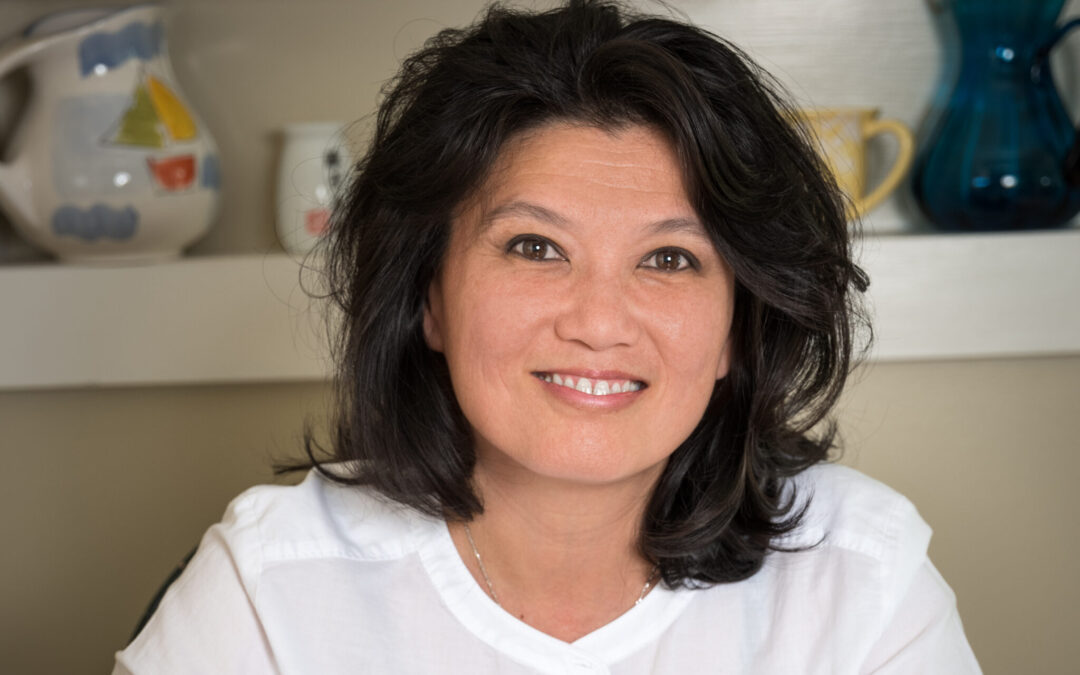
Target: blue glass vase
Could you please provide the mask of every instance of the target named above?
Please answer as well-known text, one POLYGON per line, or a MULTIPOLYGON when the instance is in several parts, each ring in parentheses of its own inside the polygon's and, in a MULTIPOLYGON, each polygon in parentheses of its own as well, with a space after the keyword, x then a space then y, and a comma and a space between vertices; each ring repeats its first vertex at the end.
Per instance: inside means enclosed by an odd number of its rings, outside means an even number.
POLYGON ((1065 0, 948 0, 959 43, 959 68, 935 125, 916 161, 913 173, 913 190, 920 207, 935 227, 947 231, 995 231, 1061 228, 1080 210, 1080 141, 1051 77, 1048 56, 1054 46, 1080 19, 1057 25, 1057 19, 1065 0))

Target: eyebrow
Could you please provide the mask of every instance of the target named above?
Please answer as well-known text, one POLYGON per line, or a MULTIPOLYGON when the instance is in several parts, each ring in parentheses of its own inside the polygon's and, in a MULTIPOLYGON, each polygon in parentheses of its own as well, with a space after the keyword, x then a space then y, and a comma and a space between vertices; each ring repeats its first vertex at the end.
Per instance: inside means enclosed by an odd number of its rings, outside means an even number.
MULTIPOLYGON (((480 224, 480 233, 484 232, 498 219, 509 216, 521 216, 560 227, 573 227, 572 222, 560 214, 545 207, 529 202, 516 200, 499 206, 493 209, 485 215, 480 224)), ((698 219, 690 217, 678 217, 661 220, 647 225, 654 233, 661 234, 683 232, 709 238, 705 228, 698 219)))
POLYGON ((539 205, 523 201, 513 201, 494 208, 485 215, 480 224, 481 231, 488 229, 495 221, 503 217, 512 216, 521 216, 533 219, 548 224, 564 227, 570 224, 566 218, 551 210, 539 205))

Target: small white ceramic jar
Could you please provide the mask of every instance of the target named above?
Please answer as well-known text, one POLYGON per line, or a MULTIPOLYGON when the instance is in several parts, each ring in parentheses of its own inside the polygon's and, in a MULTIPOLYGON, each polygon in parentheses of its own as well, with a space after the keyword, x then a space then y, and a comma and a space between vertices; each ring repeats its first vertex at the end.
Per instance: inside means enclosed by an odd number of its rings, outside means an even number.
POLYGON ((348 177, 352 161, 344 133, 345 124, 336 122, 310 122, 289 125, 284 128, 284 141, 278 174, 277 199, 277 233, 283 247, 288 253, 301 254, 309 252, 326 231, 338 196, 348 177))

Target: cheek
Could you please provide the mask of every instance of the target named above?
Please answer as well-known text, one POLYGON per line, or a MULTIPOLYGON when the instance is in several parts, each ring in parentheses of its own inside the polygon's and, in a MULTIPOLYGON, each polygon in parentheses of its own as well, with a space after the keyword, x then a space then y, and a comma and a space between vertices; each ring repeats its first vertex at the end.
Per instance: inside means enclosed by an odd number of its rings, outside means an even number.
POLYGON ((722 294, 668 297, 654 309, 654 333, 664 346, 662 350, 668 366, 692 380, 701 380, 703 386, 711 388, 729 336, 731 321, 731 301, 722 294))
POLYGON ((527 387, 533 381, 527 371, 539 366, 531 360, 538 353, 537 342, 543 339, 550 303, 531 293, 523 293, 515 286, 491 282, 490 278, 462 284, 448 301, 447 308, 452 325, 444 352, 450 369, 452 385, 459 405, 476 434, 497 447, 524 447, 528 442, 528 435, 522 435, 522 429, 528 428, 529 410, 521 405, 529 394, 527 387))
POLYGON ((518 284, 503 283, 498 279, 474 279, 464 278, 448 303, 447 315, 451 320, 450 340, 445 353, 455 374, 471 379, 480 370, 485 379, 495 377, 505 369, 520 370, 525 364, 520 360, 542 329, 546 301, 518 284))

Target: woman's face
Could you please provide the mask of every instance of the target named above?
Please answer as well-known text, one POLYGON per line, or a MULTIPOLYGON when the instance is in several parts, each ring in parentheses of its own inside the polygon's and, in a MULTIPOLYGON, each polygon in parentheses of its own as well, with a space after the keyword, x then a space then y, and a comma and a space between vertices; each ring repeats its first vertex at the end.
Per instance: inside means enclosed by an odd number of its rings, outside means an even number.
POLYGON ((612 132, 587 127, 553 123, 510 141, 480 193, 454 220, 445 261, 430 290, 423 324, 428 345, 446 356, 456 397, 475 435, 478 467, 509 466, 532 476, 589 483, 604 483, 659 475, 667 458, 699 422, 717 379, 728 371, 734 283, 732 272, 713 247, 688 200, 673 150, 659 132, 639 125, 612 132))

